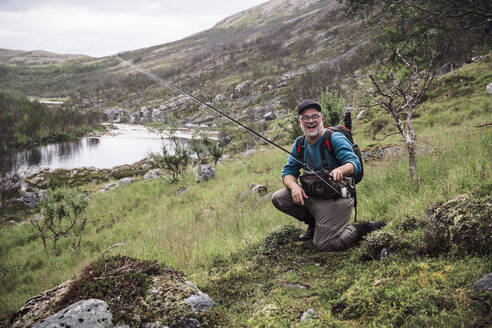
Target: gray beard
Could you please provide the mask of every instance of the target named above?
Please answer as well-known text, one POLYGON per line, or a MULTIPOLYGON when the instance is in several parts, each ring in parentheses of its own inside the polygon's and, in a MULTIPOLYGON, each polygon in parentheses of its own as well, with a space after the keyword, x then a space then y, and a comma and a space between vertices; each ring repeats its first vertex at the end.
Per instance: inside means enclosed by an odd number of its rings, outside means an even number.
POLYGON ((305 136, 310 138, 314 138, 322 134, 323 132, 324 126, 323 128, 323 123, 320 119, 320 121, 318 125, 317 130, 313 131, 312 133, 308 133, 307 128, 302 124, 301 123, 301 128, 305 136))

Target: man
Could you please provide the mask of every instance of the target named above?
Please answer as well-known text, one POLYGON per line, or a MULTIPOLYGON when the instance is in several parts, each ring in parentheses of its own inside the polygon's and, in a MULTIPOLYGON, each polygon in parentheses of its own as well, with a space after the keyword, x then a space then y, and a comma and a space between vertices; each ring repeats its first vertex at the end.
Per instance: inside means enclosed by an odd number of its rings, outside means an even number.
MULTIPOLYGON (((283 167, 281 175, 285 187, 272 195, 272 202, 277 209, 296 218, 308 224, 306 232, 298 237, 301 241, 313 239, 313 243, 319 250, 342 250, 347 248, 366 234, 382 227, 384 223, 377 221, 348 226, 354 202, 353 198, 322 199, 307 195, 306 191, 297 183, 302 165, 289 155, 287 164, 283 167)), ((319 172, 323 169, 323 157, 330 171, 330 178, 337 183, 346 177, 361 174, 361 164, 358 157, 354 152, 351 143, 346 136, 339 132, 335 132, 331 135, 330 146, 333 147, 335 156, 330 155, 327 147, 320 147, 324 132, 323 119, 321 112, 321 107, 317 102, 310 100, 304 100, 298 105, 299 123, 304 134, 304 161, 312 166, 310 169, 319 172), (325 152, 324 156, 321 151, 325 152)), ((297 154, 296 143, 303 139, 297 139, 292 148, 291 153, 297 154)))

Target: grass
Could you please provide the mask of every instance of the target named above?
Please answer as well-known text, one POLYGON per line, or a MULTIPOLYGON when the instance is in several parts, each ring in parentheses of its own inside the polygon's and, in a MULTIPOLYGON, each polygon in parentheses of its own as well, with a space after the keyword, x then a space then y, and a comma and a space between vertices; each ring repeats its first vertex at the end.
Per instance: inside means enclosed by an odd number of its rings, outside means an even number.
MULTIPOLYGON (((285 160, 284 153, 268 148, 246 158, 236 156, 217 168, 217 178, 197 185, 190 173, 178 184, 170 185, 161 180, 142 181, 105 193, 92 195, 87 213, 88 222, 80 254, 60 242, 61 252, 43 249, 41 240, 31 225, 0 227, 0 312, 7 316, 20 307, 27 299, 72 277, 110 246, 123 241, 125 245, 115 248, 110 252, 145 260, 153 260, 182 271, 215 299, 220 317, 218 327, 339 327, 442 326, 457 327, 485 320, 491 302, 480 303, 467 296, 467 289, 479 278, 492 270, 491 255, 449 256, 428 257, 409 251, 395 254, 381 261, 363 261, 360 257, 361 248, 353 248, 339 253, 315 251, 309 243, 290 242, 273 249, 274 257, 262 256, 262 240, 272 231, 288 223, 299 224, 272 208, 270 197, 248 196, 241 201, 240 196, 253 183, 267 185, 270 194, 281 186, 279 171, 285 160), (309 307, 316 310, 318 319, 300 323, 300 317, 309 307), (175 195, 179 187, 187 188, 183 194, 175 195), (296 283, 307 288, 297 288, 296 283)), ((420 117, 415 121, 420 143, 431 149, 419 157, 417 162, 418 182, 409 180, 406 156, 382 162, 366 162, 364 179, 358 187, 360 221, 382 219, 388 224, 384 231, 399 229, 411 216, 420 222, 426 222, 426 209, 437 202, 446 200, 477 187, 491 184, 491 165, 488 160, 492 154, 490 128, 473 128, 478 122, 490 122, 490 96, 483 95, 485 77, 475 84, 470 79, 473 90, 464 97, 456 87, 457 95, 444 98, 438 91, 424 106, 420 117), (468 104, 454 126, 453 106, 468 104)), ((417 228, 404 236, 406 242, 418 248, 423 241, 423 228, 417 228)), ((355 140, 364 145, 374 143, 364 133, 367 122, 356 126, 355 140)), ((484 62, 462 74, 473 75, 490 62, 484 62)), ((384 142, 395 143, 400 140, 396 137, 384 142)))

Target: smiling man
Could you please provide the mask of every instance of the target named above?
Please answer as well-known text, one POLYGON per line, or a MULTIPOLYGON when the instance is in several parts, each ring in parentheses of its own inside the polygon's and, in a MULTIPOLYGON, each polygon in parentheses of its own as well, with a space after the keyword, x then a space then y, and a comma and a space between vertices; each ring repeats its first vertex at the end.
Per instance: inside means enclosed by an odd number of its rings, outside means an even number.
MULTIPOLYGON (((298 105, 299 123, 304 134, 295 141, 291 149, 291 154, 302 154, 298 161, 291 155, 281 171, 284 188, 274 193, 272 199, 274 206, 281 211, 309 225, 306 232, 299 236, 299 240, 308 240, 313 239, 313 243, 319 250, 343 250, 362 238, 366 234, 382 227, 385 223, 377 221, 348 226, 354 202, 353 198, 342 198, 339 194, 331 192, 330 188, 311 188, 310 184, 318 186, 326 183, 317 176, 312 174, 310 179, 304 179, 303 187, 297 183, 302 165, 298 162, 308 163, 309 169, 330 180, 330 183, 341 183, 345 178, 361 174, 361 162, 353 150, 351 141, 341 132, 330 132, 324 128, 320 105, 312 100, 304 100, 298 105), (330 146, 334 151, 328 151, 330 146)), ((305 177, 307 172, 303 172, 305 177)))

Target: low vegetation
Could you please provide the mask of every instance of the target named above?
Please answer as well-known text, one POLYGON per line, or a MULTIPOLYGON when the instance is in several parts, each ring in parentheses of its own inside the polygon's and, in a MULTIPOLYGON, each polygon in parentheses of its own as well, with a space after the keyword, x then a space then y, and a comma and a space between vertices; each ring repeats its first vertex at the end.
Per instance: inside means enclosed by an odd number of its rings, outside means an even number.
MULTIPOLYGON (((7 315, 18 309, 27 298, 69 279, 113 245, 109 252, 158 263, 183 271, 187 277, 213 298, 217 305, 215 326, 336 327, 427 326, 436 327, 486 326, 490 321, 491 299, 477 300, 467 293, 470 287, 478 278, 492 271, 491 252, 455 252, 453 246, 437 248, 429 237, 432 230, 427 210, 465 193, 482 206, 491 195, 491 133, 487 127, 479 127, 490 119, 491 98, 483 92, 491 74, 482 69, 491 63, 488 56, 483 61, 441 78, 430 92, 431 98, 422 105, 415 123, 424 151, 418 155, 419 181, 408 178, 408 162, 402 158, 366 163, 364 180, 358 186, 359 220, 384 220, 388 225, 380 232, 370 235, 361 245, 342 252, 318 252, 307 242, 297 242, 293 239, 302 226, 273 208, 269 195, 281 186, 279 171, 285 160, 284 154, 272 148, 267 148, 247 158, 236 156, 217 166, 217 178, 197 185, 190 173, 173 185, 162 180, 142 181, 105 193, 92 195, 86 211, 87 221, 80 252, 67 247, 70 241, 58 240, 60 252, 43 248, 41 237, 31 225, 3 227, 0 233, 0 258, 2 274, 0 278, 0 310, 7 315), (240 197, 252 182, 269 187, 269 194, 265 197, 252 194, 240 197), (303 311, 315 309, 317 318, 300 322, 303 311), (450 90, 442 79, 454 85, 450 90)), ((372 140, 371 121, 378 118, 376 113, 355 122, 355 138, 360 145, 378 147, 384 143, 372 140)), ((477 222, 490 226, 490 216, 484 213, 477 222)), ((80 186, 86 190, 97 190, 97 183, 80 186)), ((395 135, 383 140, 388 145, 398 140, 395 135)), ((445 214, 438 216, 450 220, 445 214)))

